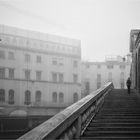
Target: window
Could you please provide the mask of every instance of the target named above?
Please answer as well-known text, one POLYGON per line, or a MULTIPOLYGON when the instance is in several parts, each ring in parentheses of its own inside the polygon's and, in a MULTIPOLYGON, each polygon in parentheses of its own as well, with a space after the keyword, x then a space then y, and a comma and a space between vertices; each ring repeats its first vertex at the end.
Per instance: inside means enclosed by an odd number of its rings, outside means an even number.
POLYGON ((37 55, 39 56, 36 56, 36 61, 37 63, 41 63, 41 56, 37 55))
POLYGON ((89 81, 86 81, 85 84, 85 89, 86 95, 88 95, 90 91, 90 85, 89 81))
POLYGON ((61 91, 61 93, 59 93, 59 102, 62 103, 64 102, 64 95, 61 91))
POLYGON ((78 82, 78 75, 77 74, 73 74, 73 82, 76 83, 78 82))
POLYGON ((5 78, 5 68, 0 68, 0 78, 5 78))
POLYGON ((114 66, 112 65, 107 65, 108 70, 109 69, 113 69, 114 66))
POLYGON ((78 67, 78 61, 74 60, 76 61, 73 61, 73 67, 76 68, 78 67))
POLYGON ((37 102, 41 102, 41 91, 36 91, 36 95, 35 100, 37 102))
POLYGON ((12 41, 15 45, 17 42, 16 37, 15 39, 14 37, 12 41))
POLYGON ((120 79, 123 80, 124 80, 124 72, 121 72, 120 75, 120 79))
POLYGON ((120 85, 121 89, 124 89, 125 84, 124 83, 124 72, 121 72, 120 75, 120 85))
POLYGON ((59 82, 64 82, 64 77, 62 73, 59 73, 59 82))
POLYGON ((8 52, 8 59, 10 60, 14 60, 15 59, 14 54, 14 52, 8 52))
POLYGON ((84 65, 87 67, 85 68, 90 68, 90 65, 88 64, 84 65))
POLYGON ((52 80, 53 82, 57 82, 57 73, 53 72, 52 75, 52 80))
POLYGON ((101 74, 97 74, 97 82, 101 82, 101 74))
POLYGON ((4 89, 0 89, 0 102, 5 102, 5 90, 4 89))
POLYGON ((97 68, 100 69, 101 67, 101 65, 97 65, 97 68))
POLYGON ((9 102, 8 100, 9 104, 14 104, 14 90, 9 90, 9 102))
POLYGON ((108 74, 108 82, 112 82, 112 73, 110 71, 108 74))
POLYGON ((125 69, 125 65, 120 65, 120 69, 125 69))
POLYGON ((63 58, 59 58, 59 65, 62 66, 64 65, 63 58))
POLYGON ((0 51, 0 59, 5 59, 5 52, 1 50, 0 51))
POLYGON ((72 46, 72 51, 75 52, 77 51, 77 49, 73 47, 72 46))
POLYGON ((52 102, 57 102, 57 93, 55 92, 53 92, 52 97, 52 102))
POLYGON ((9 77, 10 79, 14 79, 14 69, 13 68, 9 68, 9 77))
POLYGON ((26 80, 30 80, 30 70, 25 70, 25 78, 26 80))
POLYGON ((74 103, 78 101, 78 93, 74 93, 73 96, 73 101, 74 103))
POLYGON ((26 92, 25 90, 25 100, 24 104, 27 105, 29 105, 31 102, 31 93, 28 89, 26 92))
POLYGON ((57 59, 55 58, 53 58, 52 63, 53 65, 57 65, 57 59))
POLYGON ((25 62, 30 62, 30 55, 29 54, 25 54, 25 62))
POLYGON ((97 82, 97 89, 101 87, 101 82, 97 82))
MULTIPOLYGON (((9 37, 6 37, 5 40, 7 44, 9 41, 9 37)), ((0 39, 0 41, 1 41, 1 40, 0 39)))
POLYGON ((36 71, 36 80, 41 81, 41 71, 36 71))

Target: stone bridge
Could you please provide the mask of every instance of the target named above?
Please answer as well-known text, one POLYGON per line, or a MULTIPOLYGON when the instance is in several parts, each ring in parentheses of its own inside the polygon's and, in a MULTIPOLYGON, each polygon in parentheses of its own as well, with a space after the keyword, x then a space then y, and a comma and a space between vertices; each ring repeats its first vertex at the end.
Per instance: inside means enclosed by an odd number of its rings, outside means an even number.
POLYGON ((79 101, 68 107, 64 110, 57 114, 53 117, 43 123, 25 134, 17 140, 30 140, 53 139, 64 139, 71 140, 69 139, 93 140, 91 139, 100 140, 107 140, 122 139, 120 140, 129 139, 140 139, 140 99, 139 95, 135 93, 127 94, 127 90, 118 90, 113 88, 113 83, 108 83, 105 85, 79 101))

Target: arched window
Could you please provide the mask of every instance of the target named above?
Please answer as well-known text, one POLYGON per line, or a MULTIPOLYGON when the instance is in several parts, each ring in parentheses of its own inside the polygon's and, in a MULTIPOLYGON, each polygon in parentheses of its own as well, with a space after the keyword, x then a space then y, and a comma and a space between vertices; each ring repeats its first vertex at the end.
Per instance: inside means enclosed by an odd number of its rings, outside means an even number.
POLYGON ((0 89, 0 102, 5 102, 5 90, 4 89, 0 89))
POLYGON ((120 79, 123 80, 124 80, 124 72, 121 72, 120 75, 120 79))
POLYGON ((85 95, 88 95, 90 92, 90 84, 89 80, 88 80, 84 82, 85 86, 85 95))
POLYGON ((98 90, 101 86, 101 82, 97 82, 97 88, 98 90))
POLYGON ((59 94, 59 102, 62 103, 64 102, 64 95, 61 91, 59 94))
POLYGON ((78 93, 74 93, 73 96, 73 101, 74 103, 78 101, 78 93))
POLYGON ((97 74, 97 89, 101 87, 101 74, 97 74))
POLYGON ((101 82, 101 74, 97 74, 97 82, 101 82))
POLYGON ((14 104, 14 90, 10 89, 12 90, 9 90, 9 101, 8 99, 9 104, 14 104))
POLYGON ((35 101, 37 102, 41 102, 41 91, 36 91, 35 101))
POLYGON ((109 72, 108 75, 108 82, 112 82, 112 72, 109 72))
POLYGON ((57 93, 55 92, 53 92, 52 97, 52 102, 57 102, 57 93))
POLYGON ((124 81, 124 72, 121 72, 120 75, 120 85, 121 89, 124 89, 125 84, 124 81))
POLYGON ((31 103, 31 93, 28 89, 26 92, 25 90, 25 104, 28 105, 31 103))

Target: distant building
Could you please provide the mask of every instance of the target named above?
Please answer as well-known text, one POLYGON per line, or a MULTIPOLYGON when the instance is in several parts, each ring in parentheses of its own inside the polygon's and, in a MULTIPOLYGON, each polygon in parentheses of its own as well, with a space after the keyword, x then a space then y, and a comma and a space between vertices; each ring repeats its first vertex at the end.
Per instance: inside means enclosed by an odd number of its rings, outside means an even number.
POLYGON ((104 85, 105 83, 109 82, 113 82, 115 88, 126 88, 126 81, 130 74, 131 56, 129 55, 127 55, 127 58, 123 58, 119 56, 118 57, 114 57, 110 56, 111 57, 106 57, 106 61, 104 62, 83 62, 82 65, 82 96, 84 96, 97 89, 104 85))
MULTIPOLYGON (((81 44, 79 40, 71 39, 63 37, 32 31, 30 31, 2 25, 0 25, 0 107, 17 106, 36 106, 45 107, 49 106, 54 107, 65 106, 65 107, 75 102, 81 98, 81 44)), ((0 115, 2 112, 0 109, 0 115)), ((8 114, 13 112, 7 112, 8 114)))
POLYGON ((140 30, 131 30, 130 37, 130 51, 132 54, 132 60, 131 69, 131 73, 132 87, 138 91, 139 93, 140 91, 140 30))

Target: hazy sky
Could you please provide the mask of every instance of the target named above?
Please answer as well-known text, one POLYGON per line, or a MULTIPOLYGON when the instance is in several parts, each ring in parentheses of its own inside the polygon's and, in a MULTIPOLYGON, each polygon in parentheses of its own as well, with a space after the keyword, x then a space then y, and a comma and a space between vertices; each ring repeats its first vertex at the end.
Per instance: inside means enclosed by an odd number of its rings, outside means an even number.
POLYGON ((140 29, 140 0, 0 0, 0 24, 4 24, 12 26, 44 32, 74 38, 81 40, 82 56, 82 60, 97 61, 104 61, 105 56, 110 55, 119 55, 123 56, 129 53, 129 35, 131 29, 140 29))

